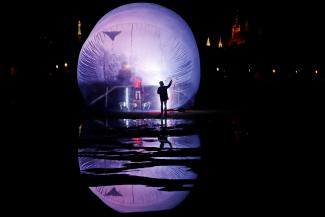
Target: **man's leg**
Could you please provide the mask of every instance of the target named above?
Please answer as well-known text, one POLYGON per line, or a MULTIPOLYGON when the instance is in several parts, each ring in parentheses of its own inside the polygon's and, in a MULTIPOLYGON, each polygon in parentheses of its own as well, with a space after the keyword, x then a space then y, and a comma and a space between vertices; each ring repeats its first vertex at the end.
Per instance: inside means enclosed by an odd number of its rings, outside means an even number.
POLYGON ((164 101, 165 107, 165 115, 167 115, 167 101, 164 101))
POLYGON ((172 143, 170 141, 166 140, 166 143, 168 143, 171 149, 172 147, 173 149, 172 143))
POLYGON ((163 101, 159 101, 161 102, 161 115, 163 115, 163 101))

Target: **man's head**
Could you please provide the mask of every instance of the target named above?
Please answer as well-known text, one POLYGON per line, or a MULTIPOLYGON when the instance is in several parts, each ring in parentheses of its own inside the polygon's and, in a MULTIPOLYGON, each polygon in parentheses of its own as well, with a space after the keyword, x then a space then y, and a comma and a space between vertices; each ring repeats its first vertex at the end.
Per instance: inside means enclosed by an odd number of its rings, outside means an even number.
POLYGON ((160 86, 164 86, 164 82, 162 81, 159 82, 160 86))

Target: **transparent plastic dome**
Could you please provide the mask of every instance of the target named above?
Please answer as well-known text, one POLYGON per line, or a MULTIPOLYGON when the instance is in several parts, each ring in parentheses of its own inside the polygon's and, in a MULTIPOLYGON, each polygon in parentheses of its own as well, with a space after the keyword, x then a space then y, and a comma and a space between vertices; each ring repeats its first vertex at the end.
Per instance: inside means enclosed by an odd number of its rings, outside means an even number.
POLYGON ((85 100, 89 106, 111 111, 125 111, 156 110, 160 108, 159 96, 157 94, 157 89, 161 80, 167 85, 172 78, 173 84, 168 90, 169 97, 168 108, 190 107, 194 102, 194 98, 200 84, 200 65, 198 49, 192 32, 184 20, 174 12, 164 7, 149 3, 134 3, 119 7, 106 14, 96 25, 85 42, 80 52, 78 64, 78 83, 85 100))

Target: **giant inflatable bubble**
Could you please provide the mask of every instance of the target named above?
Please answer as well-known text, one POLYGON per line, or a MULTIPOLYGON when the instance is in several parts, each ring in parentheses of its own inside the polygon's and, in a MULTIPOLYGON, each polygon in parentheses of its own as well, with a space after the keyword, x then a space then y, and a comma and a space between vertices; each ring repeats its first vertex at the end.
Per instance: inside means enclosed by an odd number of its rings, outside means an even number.
POLYGON ((189 27, 181 17, 174 12, 164 7, 149 3, 133 3, 116 8, 105 15, 96 25, 85 42, 80 53, 78 63, 78 81, 80 89, 88 106, 109 111, 132 111, 155 110, 160 108, 159 96, 157 94, 157 89, 161 80, 167 85, 172 78, 173 84, 168 90, 169 98, 168 107, 174 109, 193 105, 195 96, 200 82, 200 66, 198 49, 192 32, 189 27))

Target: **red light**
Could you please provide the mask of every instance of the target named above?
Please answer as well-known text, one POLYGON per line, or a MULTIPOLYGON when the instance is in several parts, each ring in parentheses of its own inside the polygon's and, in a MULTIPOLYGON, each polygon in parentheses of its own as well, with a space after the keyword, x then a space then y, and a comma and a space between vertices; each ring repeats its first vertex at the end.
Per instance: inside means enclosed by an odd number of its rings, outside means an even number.
POLYGON ((133 87, 136 88, 141 88, 141 80, 137 78, 136 78, 133 83, 133 87))
POLYGON ((142 143, 142 138, 132 138, 132 139, 134 143, 134 144, 139 145, 143 144, 142 143))

